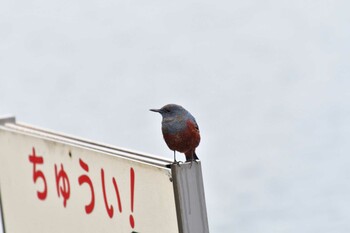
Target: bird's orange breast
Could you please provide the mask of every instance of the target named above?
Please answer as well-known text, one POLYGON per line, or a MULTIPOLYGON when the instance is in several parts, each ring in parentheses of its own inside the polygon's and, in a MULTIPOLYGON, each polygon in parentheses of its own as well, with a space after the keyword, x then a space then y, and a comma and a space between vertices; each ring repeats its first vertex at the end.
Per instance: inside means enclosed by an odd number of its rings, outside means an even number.
POLYGON ((196 124, 189 120, 186 123, 186 127, 182 130, 173 134, 167 133, 163 133, 163 136, 165 141, 170 149, 178 151, 182 153, 186 153, 188 151, 193 150, 198 146, 200 141, 200 137, 199 130, 196 124))

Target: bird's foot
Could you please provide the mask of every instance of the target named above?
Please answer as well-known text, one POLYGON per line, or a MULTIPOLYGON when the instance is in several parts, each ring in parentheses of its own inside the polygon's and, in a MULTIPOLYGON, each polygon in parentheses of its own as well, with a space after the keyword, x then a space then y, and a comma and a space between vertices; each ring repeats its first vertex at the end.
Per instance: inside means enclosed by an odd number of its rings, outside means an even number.
POLYGON ((194 161, 196 164, 199 164, 199 160, 194 159, 190 161, 190 169, 192 166, 194 161))
POLYGON ((179 164, 183 162, 179 161, 174 160, 173 164, 175 164, 179 166, 181 165, 179 164))

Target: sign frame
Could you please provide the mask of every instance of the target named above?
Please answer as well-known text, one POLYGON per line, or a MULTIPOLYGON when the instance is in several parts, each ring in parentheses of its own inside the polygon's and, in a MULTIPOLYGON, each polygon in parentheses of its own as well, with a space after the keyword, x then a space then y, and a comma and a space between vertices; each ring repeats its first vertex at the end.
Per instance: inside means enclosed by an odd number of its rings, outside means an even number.
MULTIPOLYGON (((176 208, 177 224, 179 233, 209 233, 203 182, 201 165, 200 161, 190 163, 172 164, 171 160, 152 155, 104 144, 66 134, 56 132, 22 123, 17 123, 15 117, 12 116, 0 117, 0 130, 11 131, 16 134, 20 134, 57 142, 57 143, 81 148, 120 157, 138 163, 169 170, 169 179, 172 180, 174 200, 168 200, 175 203, 176 208)), ((4 233, 13 233, 6 231, 6 213, 3 207, 4 199, 1 194, 1 182, 0 185, 0 192, 1 218, 4 233)))

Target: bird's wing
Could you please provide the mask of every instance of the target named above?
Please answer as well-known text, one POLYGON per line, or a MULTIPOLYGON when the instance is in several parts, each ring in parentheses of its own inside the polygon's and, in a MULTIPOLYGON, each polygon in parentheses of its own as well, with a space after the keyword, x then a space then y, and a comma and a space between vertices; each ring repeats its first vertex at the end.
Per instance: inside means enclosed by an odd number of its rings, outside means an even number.
POLYGON ((196 121, 194 120, 195 127, 199 132, 199 127, 196 121))

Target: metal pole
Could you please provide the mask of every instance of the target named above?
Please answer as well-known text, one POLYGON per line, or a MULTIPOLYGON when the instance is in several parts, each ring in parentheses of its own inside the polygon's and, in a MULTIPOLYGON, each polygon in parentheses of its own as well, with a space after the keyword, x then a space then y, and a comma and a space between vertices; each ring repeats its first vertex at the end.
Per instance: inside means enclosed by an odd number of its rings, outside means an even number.
POLYGON ((204 188, 202 175, 201 162, 199 161, 195 161, 197 162, 178 164, 172 164, 171 168, 173 181, 175 201, 176 205, 178 223, 179 229, 179 233, 209 233, 208 221, 207 216, 204 188))

